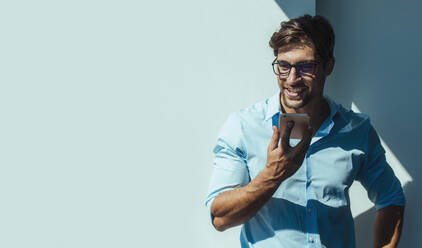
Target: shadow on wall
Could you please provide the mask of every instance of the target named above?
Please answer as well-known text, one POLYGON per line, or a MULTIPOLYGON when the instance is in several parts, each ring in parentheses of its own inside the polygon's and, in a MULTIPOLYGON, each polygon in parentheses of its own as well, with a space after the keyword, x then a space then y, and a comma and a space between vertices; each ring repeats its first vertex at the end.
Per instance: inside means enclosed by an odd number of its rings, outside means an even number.
MULTIPOLYGON (((333 25, 336 35, 336 67, 333 74, 328 79, 326 85, 326 93, 344 106, 350 108, 353 102, 363 113, 369 114, 372 123, 388 147, 414 180, 404 186, 407 201, 403 231, 399 247, 411 247, 422 242, 422 237, 418 232, 422 217, 418 210, 422 208, 422 200, 418 189, 422 188, 422 184, 418 177, 422 172, 422 168, 419 164, 418 149, 422 136, 419 130, 419 124, 422 120, 422 112, 419 108, 419 100, 422 89, 421 81, 417 75, 422 65, 419 58, 422 54, 422 36, 418 18, 422 3, 415 0, 405 0, 400 2, 389 0, 378 0, 372 1, 360 0, 352 1, 318 0, 315 7, 317 14, 327 17, 333 25)), ((357 247, 371 247, 373 238, 373 225, 375 218, 375 209, 372 208, 355 217, 355 223, 357 247)), ((313 9, 306 10, 298 8, 298 4, 287 0, 277 0, 275 1, 290 19, 307 13, 313 14, 313 9)))
POLYGON ((314 15, 315 11, 315 5, 311 5, 309 4, 309 0, 299 0, 295 1, 287 0, 275 0, 275 1, 281 9, 286 15, 289 19, 297 17, 306 14, 314 15), (300 2, 304 2, 301 5, 300 2))
MULTIPOLYGON (((333 74, 328 79, 326 83, 326 93, 345 106, 350 108, 353 102, 363 113, 368 114, 371 118, 372 123, 382 138, 413 179, 405 188, 407 201, 403 231, 399 247, 413 247, 417 244, 422 242, 419 225, 422 221, 419 211, 422 207, 422 201, 419 190, 422 186, 419 176, 422 172, 422 168, 419 164, 419 147, 422 137, 419 127, 422 120, 422 112, 419 108, 422 89, 422 85, 418 75, 422 65, 419 58, 422 54, 422 36, 418 18, 422 3, 415 0, 405 0, 400 2, 389 0, 380 0, 370 1, 362 0, 352 1, 318 0, 316 8, 317 13, 328 18, 332 24, 336 33, 336 67, 333 74)), ((372 247, 373 223, 376 211, 372 208, 355 218, 355 224, 357 243, 358 247, 372 247)))

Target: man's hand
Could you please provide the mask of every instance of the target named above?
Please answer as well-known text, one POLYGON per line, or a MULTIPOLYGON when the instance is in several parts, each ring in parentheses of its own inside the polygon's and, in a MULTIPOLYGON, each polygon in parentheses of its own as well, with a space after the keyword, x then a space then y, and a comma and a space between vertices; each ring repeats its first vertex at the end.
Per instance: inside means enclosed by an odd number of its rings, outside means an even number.
POLYGON ((381 209, 377 211, 374 226, 374 248, 393 248, 397 246, 400 238, 403 222, 404 210, 404 206, 397 206, 391 205, 381 209))
POLYGON ((289 146, 289 137, 294 123, 290 123, 282 137, 280 148, 278 145, 280 138, 277 128, 273 127, 274 132, 268 148, 267 159, 267 165, 250 183, 245 186, 237 188, 233 190, 226 191, 218 195, 214 200, 211 207, 211 211, 213 218, 213 224, 218 231, 223 231, 229 228, 243 223, 253 217, 271 197, 277 189, 282 181, 294 174, 301 165, 311 140, 312 134, 311 130, 306 131, 303 139, 294 147, 289 146))
POLYGON ((288 122, 285 131, 282 136, 280 146, 279 145, 280 133, 274 125, 273 128, 273 133, 267 152, 267 162, 266 167, 274 169, 274 176, 278 177, 280 174, 284 181, 284 179, 288 178, 294 174, 298 170, 302 163, 312 138, 312 131, 309 127, 306 131, 301 141, 295 146, 291 147, 289 143, 290 135, 294 125, 294 122, 288 122))

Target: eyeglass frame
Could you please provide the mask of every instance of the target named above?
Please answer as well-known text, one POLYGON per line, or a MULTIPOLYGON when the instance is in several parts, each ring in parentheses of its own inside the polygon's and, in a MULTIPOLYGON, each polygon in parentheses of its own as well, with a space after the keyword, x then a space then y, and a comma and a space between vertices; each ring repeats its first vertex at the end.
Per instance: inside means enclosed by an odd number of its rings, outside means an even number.
POLYGON ((302 77, 303 75, 307 76, 311 76, 315 75, 316 70, 316 66, 322 62, 318 60, 317 60, 310 62, 301 62, 294 64, 293 65, 289 63, 284 61, 283 63, 284 63, 289 66, 289 70, 287 73, 283 74, 283 76, 281 72, 277 73, 275 68, 274 65, 277 64, 277 71, 280 63, 276 57, 272 63, 272 67, 273 71, 276 75, 280 77, 282 75, 282 76, 287 78, 290 74, 292 68, 293 66, 296 70, 296 75, 300 75, 302 77), (312 64, 315 66, 312 73, 305 73, 300 71, 297 66, 301 65, 302 64, 312 64))

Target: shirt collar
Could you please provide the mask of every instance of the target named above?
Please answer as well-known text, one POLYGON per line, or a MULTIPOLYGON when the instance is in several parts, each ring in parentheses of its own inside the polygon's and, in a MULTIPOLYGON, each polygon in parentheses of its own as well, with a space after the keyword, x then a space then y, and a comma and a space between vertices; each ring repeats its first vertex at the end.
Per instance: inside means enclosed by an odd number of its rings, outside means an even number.
POLYGON ((334 117, 337 113, 339 109, 339 108, 338 104, 333 101, 332 99, 327 96, 324 96, 329 105, 330 110, 330 114, 329 115, 321 125, 316 135, 314 136, 324 136, 328 134, 330 132, 334 125, 334 117))
POLYGON ((281 112, 280 103, 280 91, 277 92, 277 93, 270 98, 268 100, 268 105, 267 110, 265 114, 265 120, 267 120, 271 118, 275 115, 281 112))

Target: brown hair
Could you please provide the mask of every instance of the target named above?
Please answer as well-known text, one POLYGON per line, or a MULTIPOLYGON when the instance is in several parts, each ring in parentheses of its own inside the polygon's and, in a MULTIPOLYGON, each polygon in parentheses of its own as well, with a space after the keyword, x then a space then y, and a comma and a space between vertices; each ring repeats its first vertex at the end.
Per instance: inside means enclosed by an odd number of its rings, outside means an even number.
POLYGON ((333 52, 335 40, 335 36, 332 27, 326 18, 318 15, 313 17, 309 15, 305 15, 300 17, 283 22, 281 24, 280 30, 272 35, 269 44, 274 51, 276 57, 278 53, 278 49, 286 45, 297 43, 314 46, 318 57, 324 66, 329 59, 333 58, 333 52))

